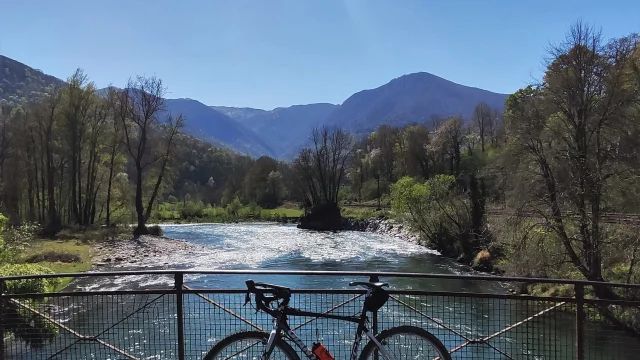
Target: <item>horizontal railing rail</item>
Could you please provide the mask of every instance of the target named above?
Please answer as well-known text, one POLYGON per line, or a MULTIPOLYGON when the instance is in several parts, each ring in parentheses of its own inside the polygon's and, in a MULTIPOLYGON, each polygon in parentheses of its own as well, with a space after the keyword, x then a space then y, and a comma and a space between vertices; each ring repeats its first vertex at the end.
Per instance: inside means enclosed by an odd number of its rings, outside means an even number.
MULTIPOLYGON (((389 302, 370 318, 372 330, 377 333, 389 327, 409 324, 422 327, 441 340, 454 359, 636 359, 640 349, 640 302, 630 295, 613 300, 595 298, 594 289, 604 286, 619 292, 638 292, 640 284, 618 284, 578 280, 468 275, 389 272, 242 270, 146 270, 34 275, 0 277, 0 289, 9 289, 12 282, 37 279, 74 278, 70 286, 58 292, 13 294, 3 290, 0 296, 0 332, 7 335, 0 342, 0 359, 68 359, 113 358, 201 359, 221 339, 238 331, 251 330, 269 331, 271 324, 267 315, 243 304, 246 291, 243 280, 256 275, 273 283, 292 284, 292 306, 314 312, 353 315, 361 309, 364 290, 347 287, 348 280, 388 281, 391 285, 389 302), (126 283, 128 277, 166 277, 165 282, 131 289, 100 289, 94 282, 104 280, 126 283), (535 285, 542 295, 518 294, 506 289, 517 284, 535 285), (317 287, 317 277, 331 277, 327 288, 317 287), (307 287, 298 285, 304 276, 313 276, 307 287), (555 296, 548 294, 555 287, 559 289, 555 296), (97 290, 85 290, 88 284, 97 290)), ((320 336, 338 359, 347 359, 354 330, 333 320, 314 318, 291 319, 292 325, 309 345, 320 336)))
POLYGON ((309 276, 337 276, 407 278, 483 281, 522 283, 532 284, 538 283, 595 286, 605 286, 625 288, 640 289, 640 284, 632 284, 612 282, 603 282, 583 280, 525 277, 512 277, 492 275, 470 275, 425 273, 358 271, 319 271, 285 270, 177 270, 143 270, 121 271, 89 272, 28 275, 20 275, 0 277, 0 281, 5 280, 18 280, 48 278, 71 278, 117 276, 156 275, 174 275, 178 274, 187 275, 286 275, 309 276))

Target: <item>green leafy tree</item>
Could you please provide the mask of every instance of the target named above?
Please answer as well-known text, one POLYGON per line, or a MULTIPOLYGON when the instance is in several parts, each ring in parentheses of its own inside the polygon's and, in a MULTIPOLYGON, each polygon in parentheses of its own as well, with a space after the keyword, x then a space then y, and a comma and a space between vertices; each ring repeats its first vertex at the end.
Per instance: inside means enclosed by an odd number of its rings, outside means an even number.
MULTIPOLYGON (((640 91, 635 75, 638 38, 634 36, 604 42, 600 33, 585 24, 578 23, 571 27, 564 42, 552 47, 550 52, 551 58, 541 85, 520 90, 508 98, 506 105, 507 129, 510 139, 510 151, 517 160, 512 163, 513 189, 512 199, 519 205, 532 209, 545 219, 547 225, 564 248, 571 264, 588 280, 603 281, 603 252, 606 242, 603 229, 603 200, 611 188, 637 177, 637 151, 633 145, 637 143, 634 131, 638 127, 637 117, 629 116, 631 111, 638 102, 640 91)), ((596 292, 599 297, 616 297, 605 287, 597 287, 596 292)))
POLYGON ((429 244, 448 256, 460 256, 469 261, 474 257, 477 252, 488 245, 472 235, 472 210, 468 199, 456 190, 456 178, 450 175, 439 174, 424 182, 420 182, 410 177, 403 177, 391 187, 391 202, 393 210, 407 221, 429 244))

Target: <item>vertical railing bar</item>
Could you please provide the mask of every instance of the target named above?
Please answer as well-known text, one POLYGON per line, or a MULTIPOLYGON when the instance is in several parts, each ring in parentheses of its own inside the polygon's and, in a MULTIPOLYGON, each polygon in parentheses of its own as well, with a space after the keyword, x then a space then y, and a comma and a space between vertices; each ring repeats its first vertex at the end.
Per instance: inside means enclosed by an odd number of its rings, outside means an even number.
POLYGON ((576 360, 584 360, 584 322, 585 318, 584 301, 584 284, 574 284, 576 303, 576 360))
POLYGON ((181 272, 177 272, 174 274, 175 278, 176 302, 177 314, 177 322, 178 344, 178 360, 185 360, 185 348, 184 329, 183 296, 184 274, 181 272))
MULTIPOLYGON (((375 336, 378 334, 378 312, 373 310, 372 315, 372 330, 375 336)), ((380 281, 378 276, 376 275, 371 275, 369 279, 369 282, 378 282, 380 281)))
MULTIPOLYGON (((378 336, 378 314, 377 310, 372 312, 372 329, 374 336, 378 336)), ((371 275, 369 279, 369 282, 378 282, 380 281, 378 275, 371 275)), ((375 348, 374 351, 374 360, 379 360, 379 354, 377 348, 375 348)))

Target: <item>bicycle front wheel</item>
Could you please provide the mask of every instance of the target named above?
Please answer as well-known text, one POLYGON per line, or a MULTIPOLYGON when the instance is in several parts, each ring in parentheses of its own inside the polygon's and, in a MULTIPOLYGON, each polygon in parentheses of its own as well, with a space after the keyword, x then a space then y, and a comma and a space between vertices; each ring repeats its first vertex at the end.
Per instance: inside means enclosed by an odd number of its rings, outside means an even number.
MULTIPOLYGON (((216 360, 239 359, 248 360, 253 359, 260 360, 265 348, 270 334, 258 331, 238 332, 223 339, 214 346, 205 356, 204 360, 216 360)), ((281 338, 276 339, 274 348, 269 358, 271 360, 300 360, 300 358, 292 347, 281 338)))
MULTIPOLYGON (((382 331, 376 338, 382 345, 384 351, 390 355, 390 360, 419 359, 430 359, 451 360, 450 354, 443 344, 432 334, 421 328, 410 326, 399 326, 382 331)), ((374 341, 370 340, 364 348, 358 360, 380 359, 384 359, 383 352, 379 350, 377 345, 374 341)))

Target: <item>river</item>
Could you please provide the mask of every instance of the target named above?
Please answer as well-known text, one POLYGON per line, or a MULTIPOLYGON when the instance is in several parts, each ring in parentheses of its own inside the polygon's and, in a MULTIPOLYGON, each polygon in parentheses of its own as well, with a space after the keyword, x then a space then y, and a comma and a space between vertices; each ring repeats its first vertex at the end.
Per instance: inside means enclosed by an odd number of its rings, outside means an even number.
MULTIPOLYGON (((376 234, 360 232, 321 233, 301 230, 292 225, 252 224, 165 225, 165 236, 187 240, 197 246, 192 249, 153 258, 148 257, 133 266, 113 267, 108 270, 145 269, 188 269, 197 270, 230 269, 376 271, 464 274, 471 273, 468 268, 423 247, 398 239, 376 234)), ((55 318, 65 319, 65 324, 86 335, 93 335, 143 359, 175 358, 176 349, 173 344, 176 336, 174 299, 167 296, 156 298, 147 295, 125 298, 104 296, 98 305, 93 297, 53 299, 55 318), (120 320, 119 326, 109 328, 120 320)), ((435 296, 426 298, 400 297, 429 317, 417 315, 391 301, 380 315, 382 328, 391 324, 410 323, 422 326, 435 334, 451 349, 465 341, 458 333, 471 339, 488 336, 551 305, 506 300, 435 296), (453 331, 438 326, 434 321, 440 321, 453 331)), ((499 353, 504 350, 516 359, 573 359, 574 317, 569 312, 553 311, 490 340, 497 350, 483 344, 470 345, 453 354, 453 359, 508 359, 499 353)), ((188 358, 199 359, 219 338, 236 330, 237 324, 228 315, 195 294, 185 295, 185 314, 188 358)), ((71 345, 75 338, 63 330, 53 343, 38 351, 15 349, 14 359, 35 359, 46 358, 70 345, 56 358, 105 359, 124 359, 121 355, 93 342, 84 341, 71 345)), ((586 333, 589 359, 636 359, 640 349, 638 342, 598 325, 588 325, 586 333)), ((381 279, 390 282, 392 288, 440 291, 456 291, 507 294, 507 284, 462 280, 418 279, 397 279, 381 279)), ((76 280, 70 286, 71 290, 91 291, 100 290, 130 290, 152 288, 170 288, 174 283, 172 277, 152 275, 76 280)), ((345 350, 353 330, 332 321, 317 321, 315 325, 304 327, 299 332, 310 343, 319 337, 332 351, 345 350)), ((277 283, 295 288, 348 288, 348 282, 356 278, 313 276, 253 276, 253 280, 277 283)), ((193 288, 243 288, 247 275, 187 275, 184 283, 193 288)), ((209 298, 265 327, 269 327, 268 319, 241 305, 242 294, 232 295, 210 294, 209 298)), ((301 295, 293 297, 292 305, 303 308, 324 310, 349 297, 345 295, 314 297, 301 295)), ((352 301, 345 311, 355 312, 360 303, 352 301)))

